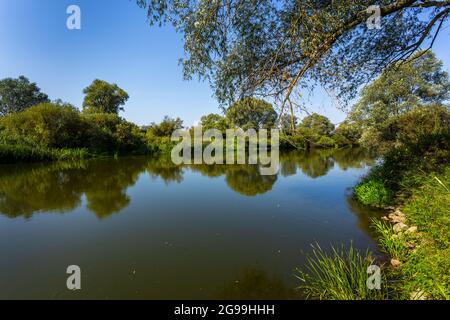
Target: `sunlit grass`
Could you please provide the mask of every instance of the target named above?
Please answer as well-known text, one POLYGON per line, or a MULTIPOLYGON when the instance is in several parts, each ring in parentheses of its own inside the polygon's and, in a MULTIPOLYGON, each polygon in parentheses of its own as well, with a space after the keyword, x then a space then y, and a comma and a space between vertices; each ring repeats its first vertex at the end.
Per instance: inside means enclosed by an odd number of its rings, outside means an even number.
POLYGON ((300 282, 298 289, 308 298, 326 300, 377 300, 388 298, 387 282, 382 273, 382 285, 381 290, 369 289, 367 285, 368 273, 367 274, 368 267, 374 264, 374 261, 367 250, 363 255, 351 245, 347 249, 343 246, 339 248, 332 247, 329 254, 317 244, 313 246, 312 255, 308 257, 304 267, 296 269, 295 273, 300 282))

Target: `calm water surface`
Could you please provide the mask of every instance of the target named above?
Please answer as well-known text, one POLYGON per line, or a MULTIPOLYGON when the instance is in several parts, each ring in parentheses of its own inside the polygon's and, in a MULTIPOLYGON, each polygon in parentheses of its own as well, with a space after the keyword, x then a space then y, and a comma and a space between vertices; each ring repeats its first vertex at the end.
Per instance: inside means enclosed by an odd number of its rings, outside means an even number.
POLYGON ((375 248, 367 227, 370 216, 376 214, 358 206, 349 197, 350 189, 374 162, 359 149, 347 149, 307 153, 292 152, 281 155, 281 170, 277 176, 260 176, 257 166, 175 166, 167 158, 130 157, 117 160, 107 159, 65 163, 9 165, 0 165, 0 298, 65 299, 79 298, 118 299, 194 299, 299 298, 293 289, 297 283, 292 271, 303 264, 312 244, 317 242, 323 247, 350 243, 362 250, 375 248), (66 267, 77 264, 82 269, 82 291, 73 292, 66 290, 66 267))

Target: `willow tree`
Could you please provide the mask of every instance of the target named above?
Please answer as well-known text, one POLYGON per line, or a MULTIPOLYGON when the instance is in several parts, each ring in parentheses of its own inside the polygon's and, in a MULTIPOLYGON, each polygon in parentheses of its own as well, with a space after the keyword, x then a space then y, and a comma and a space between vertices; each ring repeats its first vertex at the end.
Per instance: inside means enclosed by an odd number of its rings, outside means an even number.
POLYGON ((148 18, 151 24, 171 23, 184 37, 185 54, 182 60, 185 78, 189 79, 195 75, 210 82, 220 103, 227 104, 247 96, 270 97, 278 101, 283 111, 285 106, 295 108, 297 93, 306 88, 321 85, 343 103, 354 97, 361 85, 370 81, 387 66, 407 59, 422 46, 432 46, 450 14, 450 0, 430 1, 422 0, 209 0, 137 0, 137 4, 148 11, 148 18), (366 22, 378 11, 381 17, 381 28, 369 29, 366 22))

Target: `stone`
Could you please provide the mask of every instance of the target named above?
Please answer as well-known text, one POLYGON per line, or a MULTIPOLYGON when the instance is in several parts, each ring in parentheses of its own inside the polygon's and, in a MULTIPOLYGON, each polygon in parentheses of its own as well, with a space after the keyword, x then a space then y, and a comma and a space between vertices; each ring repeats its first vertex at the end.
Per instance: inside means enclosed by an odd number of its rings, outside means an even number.
POLYGON ((396 233, 398 233, 408 228, 409 227, 405 224, 401 222, 397 223, 393 226, 393 231, 396 233))
POLYGON ((385 221, 389 221, 389 218, 387 216, 384 216, 380 218, 385 221))
POLYGON ((406 219, 406 218, 403 214, 392 213, 388 215, 388 217, 392 222, 397 223, 405 223, 406 219))
POLYGON ((401 264, 401 262, 399 260, 395 259, 391 259, 391 261, 390 262, 392 267, 396 268, 400 266, 401 264))
POLYGON ((409 228, 405 231, 405 233, 410 234, 418 232, 417 231, 417 227, 415 226, 413 226, 409 228))
POLYGON ((398 209, 394 212, 395 215, 403 217, 405 217, 407 216, 398 209))

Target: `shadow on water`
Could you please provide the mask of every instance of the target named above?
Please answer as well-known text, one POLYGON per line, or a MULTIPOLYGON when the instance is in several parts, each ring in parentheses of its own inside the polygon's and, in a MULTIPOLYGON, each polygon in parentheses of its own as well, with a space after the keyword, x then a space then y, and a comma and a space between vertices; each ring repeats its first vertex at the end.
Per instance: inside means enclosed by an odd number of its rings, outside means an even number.
MULTIPOLYGON (((280 170, 278 175, 267 176, 261 175, 257 165, 194 165, 176 166, 169 157, 150 158, 144 157, 128 157, 117 160, 111 159, 100 159, 72 162, 58 162, 47 164, 0 165, 0 213, 12 218, 21 217, 30 218, 34 213, 51 212, 63 213, 74 209, 81 205, 83 194, 86 198, 87 209, 101 219, 121 211, 130 204, 130 199, 127 195, 126 190, 135 184, 140 174, 146 173, 154 179, 162 179, 166 184, 183 182, 183 175, 187 169, 207 177, 225 177, 225 182, 230 189, 242 195, 251 197, 269 192, 275 184, 279 175, 286 177, 297 174, 298 170, 308 177, 314 179, 324 176, 336 165, 343 170, 351 168, 362 168, 373 164, 373 160, 362 149, 341 149, 337 150, 316 150, 308 153, 297 151, 280 154, 280 170)), ((358 207, 350 201, 349 204, 358 215, 358 207)))

